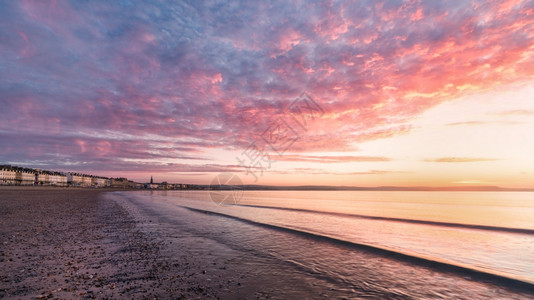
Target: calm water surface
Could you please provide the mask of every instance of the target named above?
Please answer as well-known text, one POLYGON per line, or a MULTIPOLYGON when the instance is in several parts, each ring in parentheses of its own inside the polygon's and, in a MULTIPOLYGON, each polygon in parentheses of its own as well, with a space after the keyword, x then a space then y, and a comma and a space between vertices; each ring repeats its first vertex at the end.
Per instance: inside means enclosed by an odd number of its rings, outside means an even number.
MULTIPOLYGON (((206 209, 265 223, 302 230, 358 243, 364 243, 415 255, 511 276, 534 282, 534 193, 518 192, 402 192, 350 191, 245 191, 236 205, 213 205, 208 192, 168 192, 169 201, 197 208, 206 209), (390 218, 488 226, 502 228, 532 229, 532 234, 513 233, 502 231, 418 224, 395 221, 363 219, 359 216, 374 216, 390 218), (302 210, 284 210, 278 208, 289 208, 302 210), (342 214, 324 214, 323 212, 338 213, 342 214)), ((232 198, 228 198, 226 202, 232 204, 232 198)))
MULTIPOLYGON (((392 192, 332 191, 246 191, 236 204, 229 197, 224 205, 215 205, 207 191, 155 191, 133 194, 148 201, 155 201, 179 209, 196 209, 190 213, 202 211, 219 213, 211 216, 209 220, 218 220, 223 227, 229 224, 224 219, 230 217, 240 221, 250 220, 256 224, 267 224, 275 228, 279 228, 359 245, 364 245, 492 274, 527 282, 534 283, 534 193, 520 192, 392 192)), ((342 254, 320 247, 311 252, 304 249, 294 249, 301 247, 284 238, 265 237, 257 238, 249 228, 247 233, 241 232, 234 224, 234 229, 221 230, 233 244, 246 237, 260 245, 262 249, 300 266, 317 270, 341 282, 362 281, 356 276, 361 269, 371 267, 352 261, 347 263, 347 252, 342 254)))

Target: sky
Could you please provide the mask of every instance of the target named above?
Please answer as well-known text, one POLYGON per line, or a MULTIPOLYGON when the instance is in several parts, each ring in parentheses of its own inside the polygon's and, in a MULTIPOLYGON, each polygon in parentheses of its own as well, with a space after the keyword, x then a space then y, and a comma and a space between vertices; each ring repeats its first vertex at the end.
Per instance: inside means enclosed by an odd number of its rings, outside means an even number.
POLYGON ((80 172, 111 177, 124 177, 146 183, 152 175, 155 181, 208 185, 219 174, 235 174, 243 183, 267 185, 434 186, 492 185, 534 189, 534 1, 260 1, 12 1, 0 1, 0 163, 51 170, 80 172))

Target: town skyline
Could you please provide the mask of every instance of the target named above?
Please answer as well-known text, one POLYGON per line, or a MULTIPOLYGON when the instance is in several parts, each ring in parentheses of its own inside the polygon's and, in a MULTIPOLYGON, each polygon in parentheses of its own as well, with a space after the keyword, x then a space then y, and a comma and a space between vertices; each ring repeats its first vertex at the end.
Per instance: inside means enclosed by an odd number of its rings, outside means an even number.
POLYGON ((135 182, 125 177, 108 177, 92 174, 86 174, 82 172, 69 172, 52 170, 48 170, 0 164, 0 186, 50 186, 54 187, 111 188, 142 189, 188 189, 187 185, 179 183, 169 183, 164 181, 160 182, 154 182, 152 175, 149 181, 141 182, 135 182))
MULTIPOLYGON (((209 185, 203 184, 190 184, 176 183, 164 181, 159 182, 155 182, 152 175, 148 181, 142 182, 136 182, 124 177, 110 178, 103 176, 73 172, 66 172, 38 169, 0 164, 0 186, 38 186, 96 188, 156 189, 163 190, 255 190, 271 191, 275 190, 296 191, 441 191, 464 192, 534 192, 534 188, 506 188, 498 186, 451 186, 443 187, 421 186, 373 186, 375 187, 355 186, 313 185, 264 185, 244 184, 241 182, 228 182, 212 181, 209 185)), ((220 175, 226 176, 229 174, 221 174, 220 175)))
POLYGON ((219 174, 236 174, 245 185, 286 186, 391 186, 408 187, 495 186, 518 189, 534 189, 534 34, 534 7, 527 1, 435 3, 431 1, 408 1, 400 3, 385 0, 369 3, 346 1, 288 3, 280 0, 254 4, 238 1, 225 3, 197 2, 164 3, 140 2, 135 4, 108 2, 6 2, 0 12, 0 137, 0 163, 43 169, 101 174, 106 177, 125 177, 139 183, 153 176, 159 181, 207 185, 219 174))

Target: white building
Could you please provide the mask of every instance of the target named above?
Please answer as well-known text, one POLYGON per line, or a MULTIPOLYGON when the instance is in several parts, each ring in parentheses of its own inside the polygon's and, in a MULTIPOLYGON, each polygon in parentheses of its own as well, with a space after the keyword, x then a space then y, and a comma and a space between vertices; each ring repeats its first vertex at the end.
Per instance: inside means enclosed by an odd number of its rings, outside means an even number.
POLYGON ((73 173, 67 173, 67 181, 69 185, 74 186, 82 186, 83 182, 83 177, 81 174, 73 173))
POLYGON ((0 167, 0 185, 8 185, 15 184, 16 178, 16 172, 9 167, 0 167))
POLYGON ((33 185, 35 182, 36 177, 35 176, 35 171, 30 169, 26 169, 18 168, 15 173, 16 177, 16 183, 20 185, 33 185))
POLYGON ((87 175, 83 175, 82 178, 82 186, 86 187, 90 187, 92 183, 92 177, 91 177, 87 175))
POLYGON ((55 186, 67 186, 67 176, 64 174, 57 172, 52 172, 49 176, 50 185, 55 186))
POLYGON ((50 185, 50 176, 49 172, 45 171, 38 171, 37 175, 37 181, 36 181, 38 185, 50 185))
POLYGON ((108 178, 103 177, 99 177, 95 176, 96 177, 92 177, 92 186, 99 187, 108 187, 110 186, 110 182, 108 178))

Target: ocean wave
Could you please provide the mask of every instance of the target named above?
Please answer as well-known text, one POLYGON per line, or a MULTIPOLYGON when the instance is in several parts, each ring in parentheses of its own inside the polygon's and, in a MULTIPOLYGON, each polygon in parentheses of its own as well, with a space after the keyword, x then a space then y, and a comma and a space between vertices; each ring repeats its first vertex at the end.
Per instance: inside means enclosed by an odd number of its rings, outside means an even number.
MULTIPOLYGON (((185 206, 179 206, 194 212, 237 220, 238 221, 257 226, 298 235, 302 237, 308 238, 342 246, 357 250, 364 251, 416 265, 429 268, 441 272, 452 273, 472 278, 479 281, 486 281, 501 286, 506 286, 516 288, 530 292, 534 291, 534 283, 526 279, 516 277, 506 274, 491 271, 464 264, 458 264, 451 262, 441 260, 437 258, 426 257, 370 244, 344 240, 340 238, 314 232, 299 228, 264 223, 218 212, 185 206)), ((288 208, 289 210, 304 211, 308 210, 293 209, 288 208)), ((255 206, 263 208, 272 208, 268 207, 255 206)), ((250 205, 241 205, 245 207, 250 205)))
POLYGON ((437 226, 470 229, 504 232, 534 235, 534 229, 504 227, 474 224, 454 223, 433 221, 410 219, 388 217, 372 216, 366 215, 335 212, 329 212, 306 209, 291 208, 271 206, 266 206, 242 204, 236 204, 235 206, 247 207, 265 209, 271 209, 289 211, 310 213, 346 217, 374 220, 398 222, 416 224, 437 226))

